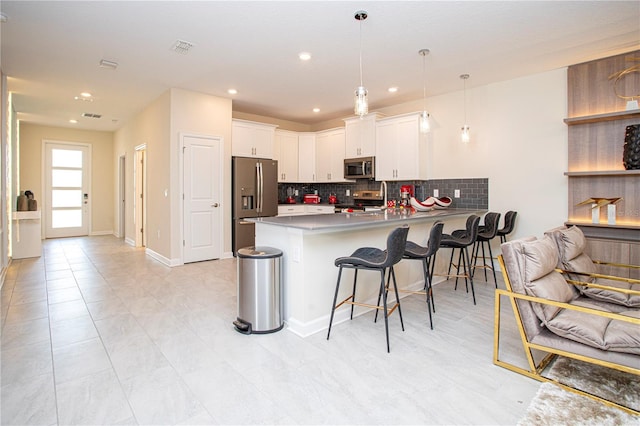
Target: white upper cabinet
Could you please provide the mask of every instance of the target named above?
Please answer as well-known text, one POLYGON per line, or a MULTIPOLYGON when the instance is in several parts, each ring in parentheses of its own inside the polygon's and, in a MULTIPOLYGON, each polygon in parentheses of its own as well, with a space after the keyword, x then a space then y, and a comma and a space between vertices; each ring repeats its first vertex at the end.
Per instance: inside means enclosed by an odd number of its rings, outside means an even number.
POLYGON ((274 159, 278 161, 278 182, 298 182, 298 157, 299 153, 298 142, 298 133, 290 131, 280 130, 275 130, 274 159))
POLYGON ((316 159, 316 182, 345 182, 344 176, 345 142, 345 132, 344 128, 316 132, 316 159))
POLYGON ((315 133, 298 133, 298 181, 305 183, 316 182, 316 137, 315 133))
POLYGON ((345 158, 354 158, 376 156, 376 121, 382 117, 379 113, 370 113, 362 118, 357 117, 345 119, 345 158))
POLYGON ((419 131, 419 113, 387 118, 378 121, 376 125, 376 180, 418 180, 427 179, 426 140, 419 131))
POLYGON ((232 122, 232 155, 237 156, 263 158, 272 159, 274 155, 274 139, 276 126, 267 124, 235 119, 232 122))

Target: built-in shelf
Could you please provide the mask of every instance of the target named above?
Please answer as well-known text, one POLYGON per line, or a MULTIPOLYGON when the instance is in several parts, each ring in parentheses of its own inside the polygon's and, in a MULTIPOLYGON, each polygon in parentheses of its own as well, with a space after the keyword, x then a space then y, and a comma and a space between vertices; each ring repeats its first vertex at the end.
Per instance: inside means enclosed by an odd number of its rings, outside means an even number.
POLYGON ((616 244, 621 241, 630 242, 636 244, 640 241, 640 225, 623 224, 609 225, 606 223, 595 224, 590 222, 568 221, 564 223, 567 226, 578 226, 583 232, 586 237, 591 238, 595 238, 607 240, 615 240, 616 244))
POLYGON ((621 229, 640 230, 640 224, 636 225, 630 224, 622 224, 610 225, 606 223, 597 223, 578 221, 567 221, 566 224, 570 226, 574 225, 584 227, 593 227, 606 228, 621 229))
POLYGON ((35 211, 16 211, 12 212, 12 219, 15 220, 37 220, 41 219, 41 212, 42 211, 39 210, 35 211))
POLYGON ((640 117, 640 109, 635 109, 637 110, 622 111, 607 113, 584 116, 565 118, 564 121, 568 126, 574 125, 618 120, 631 118, 640 117))
POLYGON ((566 176, 578 177, 582 176, 586 177, 603 176, 631 176, 636 175, 640 176, 640 170, 610 170, 608 171, 584 171, 564 172, 565 177, 566 176))

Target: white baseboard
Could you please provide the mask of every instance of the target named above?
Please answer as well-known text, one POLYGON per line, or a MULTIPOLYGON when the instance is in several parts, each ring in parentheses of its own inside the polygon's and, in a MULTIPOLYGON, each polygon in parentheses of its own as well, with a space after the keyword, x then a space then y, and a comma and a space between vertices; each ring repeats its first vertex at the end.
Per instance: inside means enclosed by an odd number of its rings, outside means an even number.
POLYGON ((152 250, 146 247, 145 252, 145 253, 152 258, 156 260, 157 260, 165 265, 170 267, 181 266, 183 263, 178 259, 171 259, 167 258, 152 250))
POLYGON ((114 235, 114 233, 111 229, 111 231, 92 231, 90 234, 90 236, 99 236, 110 235, 114 235))
POLYGON ((135 247, 135 241, 133 239, 129 238, 125 238, 124 241, 127 244, 131 246, 135 247))

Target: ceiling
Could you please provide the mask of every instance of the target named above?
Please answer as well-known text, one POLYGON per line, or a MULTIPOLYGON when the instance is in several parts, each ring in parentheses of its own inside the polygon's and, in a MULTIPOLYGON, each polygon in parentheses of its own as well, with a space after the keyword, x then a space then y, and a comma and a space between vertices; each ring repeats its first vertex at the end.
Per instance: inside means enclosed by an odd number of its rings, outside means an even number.
POLYGON ((359 84, 360 31, 362 27, 362 61, 364 86, 369 90, 370 110, 423 98, 423 57, 418 54, 419 49, 431 49, 425 60, 427 97, 463 89, 459 74, 468 73, 467 88, 533 74, 640 48, 640 1, 480 1, 460 2, 438 1, 284 1, 167 1, 1 1, 0 10, 6 18, 1 24, 1 64, 20 120, 47 125, 114 131, 169 88, 180 88, 232 99, 234 111, 263 115, 309 125, 353 114, 353 92, 359 84), (178 39, 194 44, 186 55, 170 50, 178 39), (360 24, 353 16, 357 10, 368 11, 368 18, 360 24), (99 67, 101 59, 118 63, 116 70, 99 67), (73 99, 84 91, 92 93, 92 102, 73 99), (304 50, 313 56, 305 63, 297 57, 304 50), (100 119, 80 117, 84 112, 101 115, 100 119), (227 93, 229 87, 239 90, 235 96, 227 93), (391 86, 398 86, 396 94, 386 91, 391 86))

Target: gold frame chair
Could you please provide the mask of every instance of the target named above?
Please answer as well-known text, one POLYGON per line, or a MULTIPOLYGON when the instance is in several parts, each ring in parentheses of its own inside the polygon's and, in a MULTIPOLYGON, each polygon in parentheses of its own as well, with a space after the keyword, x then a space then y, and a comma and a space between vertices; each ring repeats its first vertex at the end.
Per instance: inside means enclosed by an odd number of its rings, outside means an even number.
MULTIPOLYGON (((621 405, 617 403, 564 384, 554 379, 544 376, 543 372, 553 359, 558 355, 610 368, 640 376, 640 369, 575 353, 545 345, 536 344, 529 341, 520 313, 517 300, 540 303, 600 316, 631 323, 640 326, 640 318, 631 317, 618 314, 526 295, 514 292, 505 266, 503 256, 499 254, 498 259, 503 275, 506 289, 497 289, 495 294, 494 329, 494 344, 493 363, 499 366, 539 381, 553 383, 565 390, 585 396, 610 406, 616 407, 634 415, 640 415, 640 411, 621 405), (503 297, 508 298, 512 307, 528 364, 529 369, 524 368, 500 359, 500 346, 501 301, 503 297), (537 350, 547 354, 537 363, 535 359, 533 350, 537 350)), ((640 295, 640 291, 621 289, 598 285, 608 290, 640 295)), ((595 285, 572 280, 567 280, 571 285, 595 285)))

